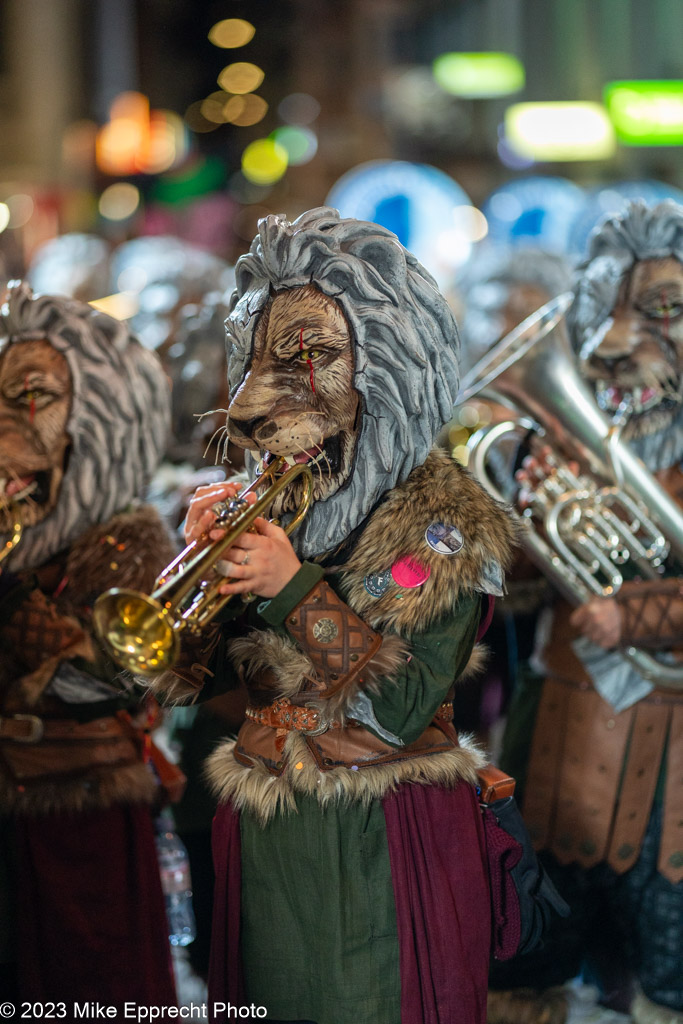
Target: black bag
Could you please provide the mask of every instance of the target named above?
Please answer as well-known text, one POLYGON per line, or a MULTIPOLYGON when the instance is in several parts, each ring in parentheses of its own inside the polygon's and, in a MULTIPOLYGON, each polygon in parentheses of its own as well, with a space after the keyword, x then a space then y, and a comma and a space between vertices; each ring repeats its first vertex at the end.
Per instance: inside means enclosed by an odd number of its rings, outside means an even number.
POLYGON ((514 796, 510 795, 489 803, 481 803, 486 842, 491 890, 492 914, 492 951, 496 960, 508 960, 514 956, 532 951, 541 945, 553 912, 562 917, 569 916, 570 908, 558 893, 538 859, 514 796))

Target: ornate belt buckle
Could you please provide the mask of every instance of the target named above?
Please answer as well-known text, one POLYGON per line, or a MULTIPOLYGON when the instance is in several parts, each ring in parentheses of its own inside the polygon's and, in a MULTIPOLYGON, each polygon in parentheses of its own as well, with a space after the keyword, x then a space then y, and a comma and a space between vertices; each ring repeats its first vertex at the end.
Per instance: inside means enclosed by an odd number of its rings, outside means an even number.
MULTIPOLYGON (((38 716, 30 714, 24 714, 19 713, 4 717, 8 720, 22 721, 30 723, 31 727, 29 735, 24 737, 9 737, 13 742, 29 744, 38 742, 43 738, 44 732, 44 723, 38 716)), ((3 719, 0 716, 0 728, 3 719)))
POLYGON ((316 712, 318 716, 318 723, 315 727, 301 730, 304 735, 309 736, 316 736, 321 734, 328 730, 329 724, 325 718, 320 708, 316 705, 310 702, 305 705, 306 708, 316 712))

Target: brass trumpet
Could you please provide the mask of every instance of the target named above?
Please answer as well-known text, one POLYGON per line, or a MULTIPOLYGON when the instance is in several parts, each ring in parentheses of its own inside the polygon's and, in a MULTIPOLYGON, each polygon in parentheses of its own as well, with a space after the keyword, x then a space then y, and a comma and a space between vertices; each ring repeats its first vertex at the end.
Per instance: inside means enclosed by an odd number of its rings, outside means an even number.
POLYGON ((312 471, 306 464, 295 465, 277 477, 286 460, 280 458, 275 460, 249 485, 235 497, 214 507, 218 514, 212 529, 225 528, 226 532, 220 540, 213 541, 202 538, 189 544, 160 574, 150 595, 133 590, 115 588, 104 593, 96 601, 93 610, 93 627, 108 654, 119 665, 137 675, 152 677, 173 666, 179 657, 181 633, 185 630, 198 635, 231 599, 233 595, 220 595, 219 588, 229 580, 216 568, 223 553, 231 547, 244 532, 253 530, 253 521, 270 507, 276 496, 298 477, 303 479, 303 494, 296 512, 284 528, 288 536, 300 523, 310 508, 313 489, 312 471), (246 495, 263 487, 270 480, 270 484, 260 498, 251 506, 246 500, 246 495))

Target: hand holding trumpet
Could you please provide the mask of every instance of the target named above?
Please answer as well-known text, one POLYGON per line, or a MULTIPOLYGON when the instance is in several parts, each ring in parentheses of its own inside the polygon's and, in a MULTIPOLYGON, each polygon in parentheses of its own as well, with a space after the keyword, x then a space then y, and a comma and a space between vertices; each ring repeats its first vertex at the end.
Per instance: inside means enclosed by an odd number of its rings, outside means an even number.
MULTIPOLYGON (((264 598, 274 598, 296 574, 302 565, 284 530, 262 517, 257 517, 253 524, 255 532, 245 531, 223 555, 221 570, 231 579, 220 587, 219 594, 228 595, 252 593, 264 598)), ((199 487, 190 502, 184 529, 185 539, 188 544, 207 533, 213 542, 224 536, 225 529, 211 529, 216 517, 213 507, 216 503, 230 500, 240 493, 243 485, 236 482, 223 482, 199 487)), ((244 497, 249 504, 256 503, 257 495, 253 491, 244 497)))

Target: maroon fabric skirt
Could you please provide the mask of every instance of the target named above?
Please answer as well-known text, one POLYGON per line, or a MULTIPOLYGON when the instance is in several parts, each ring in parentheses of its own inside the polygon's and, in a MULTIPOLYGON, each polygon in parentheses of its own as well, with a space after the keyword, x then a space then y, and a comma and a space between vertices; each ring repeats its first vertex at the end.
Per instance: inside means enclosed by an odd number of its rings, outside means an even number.
POLYGON ((176 1005, 165 908, 154 842, 153 825, 148 808, 141 806, 116 806, 109 809, 14 820, 12 826, 16 838, 18 979, 21 998, 34 1001, 89 1000, 119 1006, 127 1000, 146 1006, 176 1005))
MULTIPOLYGON (((406 785, 383 800, 397 916, 401 982, 401 1024, 485 1024, 491 933, 489 888, 483 830, 477 797, 472 787, 463 783, 453 790, 417 785, 406 785)), ((245 1003, 239 946, 241 873, 239 814, 228 804, 219 806, 214 823, 213 841, 216 882, 209 989, 210 1002, 220 1001, 240 1006, 245 1003)))

